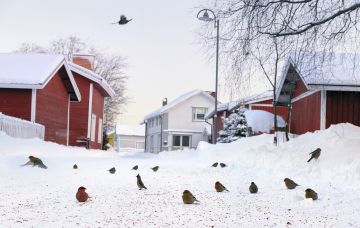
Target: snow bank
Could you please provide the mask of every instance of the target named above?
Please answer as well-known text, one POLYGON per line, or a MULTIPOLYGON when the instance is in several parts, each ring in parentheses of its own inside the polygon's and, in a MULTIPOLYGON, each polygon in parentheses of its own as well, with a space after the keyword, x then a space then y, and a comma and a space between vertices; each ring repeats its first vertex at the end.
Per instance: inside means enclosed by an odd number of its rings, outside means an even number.
POLYGON ((5 227, 73 227, 207 227, 285 227, 290 224, 294 227, 341 227, 360 226, 360 219, 357 214, 360 209, 360 199, 356 193, 360 191, 360 128, 350 124, 337 124, 326 130, 302 135, 275 148, 272 143, 273 136, 266 134, 253 137, 242 138, 232 143, 213 145, 201 142, 196 150, 171 151, 154 154, 138 152, 121 153, 87 150, 80 148, 63 146, 35 139, 15 139, 0 133, 0 173, 2 181, 0 188, 0 224, 5 227), (30 154, 40 157, 49 168, 45 170, 31 167, 20 167, 30 154), (77 203, 74 196, 77 188, 82 185, 87 186, 87 192, 94 198, 84 204, 77 203), (181 192, 188 188, 201 201, 199 205, 184 205, 181 200, 181 192), (319 193, 319 201, 304 200, 305 188, 311 188, 319 193), (286 190, 283 181, 285 177, 291 178, 302 186, 294 190, 286 190), (231 192, 222 194, 215 192, 213 185, 216 181, 221 181, 231 192), (148 190, 142 192, 137 189, 135 175, 140 174, 148 190), (322 149, 319 159, 308 163, 309 153, 318 147, 322 149), (248 186, 253 181, 259 186, 259 194, 249 195, 248 186), (226 162, 227 168, 214 168, 210 167, 213 162, 226 162), (107 170, 114 166, 118 170, 113 176, 107 170), (150 168, 158 164, 161 168, 155 173, 150 168), (74 163, 78 164, 79 170, 71 169, 74 163), (139 170, 135 171, 130 169, 135 165, 139 165, 139 170))
MULTIPOLYGON (((274 129, 274 114, 271 113, 266 111, 260 110, 247 110, 243 113, 245 114, 248 126, 251 127, 254 132, 270 132, 271 129, 274 129)), ((285 127, 286 124, 284 120, 281 116, 277 116, 278 127, 285 127)))

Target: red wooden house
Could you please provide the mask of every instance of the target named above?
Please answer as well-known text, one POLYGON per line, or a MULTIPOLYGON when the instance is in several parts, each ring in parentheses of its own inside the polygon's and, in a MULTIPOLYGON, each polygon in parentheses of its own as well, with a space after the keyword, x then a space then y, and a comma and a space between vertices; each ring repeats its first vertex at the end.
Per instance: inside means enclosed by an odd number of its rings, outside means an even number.
POLYGON ((360 60, 357 55, 345 54, 331 54, 321 55, 320 54, 309 56, 305 60, 296 62, 290 57, 287 62, 280 78, 280 85, 277 95, 278 105, 287 106, 291 107, 289 114, 289 122, 290 132, 296 134, 301 134, 321 129, 326 129, 332 124, 347 122, 360 126, 360 60))
POLYGON ((69 143, 70 145, 79 146, 84 143, 84 139, 87 139, 89 144, 89 148, 100 149, 102 145, 102 128, 104 117, 104 107, 105 97, 112 97, 115 93, 103 78, 97 74, 93 72, 92 66, 93 60, 93 56, 89 55, 78 55, 73 57, 73 63, 68 63, 75 80, 82 95, 82 100, 79 102, 71 102, 70 113, 70 136, 69 143))
POLYGON ((0 112, 8 115, 35 122, 45 126, 45 140, 55 142, 61 144, 68 145, 69 139, 70 101, 75 102, 81 101, 81 96, 75 81, 63 56, 44 54, 22 54, 8 53, 6 54, 0 54, 0 112))
MULTIPOLYGON (((273 90, 267 90, 267 91, 247 97, 234 101, 227 103, 219 104, 217 111, 218 115, 217 124, 218 131, 223 130, 223 123, 222 119, 227 117, 235 110, 242 106, 250 110, 261 110, 269 112, 274 114, 273 105, 273 90)), ((285 121, 288 119, 288 112, 286 107, 277 106, 277 115, 281 116, 285 121)), ((205 118, 208 119, 212 118, 214 115, 214 108, 207 113, 205 118)))

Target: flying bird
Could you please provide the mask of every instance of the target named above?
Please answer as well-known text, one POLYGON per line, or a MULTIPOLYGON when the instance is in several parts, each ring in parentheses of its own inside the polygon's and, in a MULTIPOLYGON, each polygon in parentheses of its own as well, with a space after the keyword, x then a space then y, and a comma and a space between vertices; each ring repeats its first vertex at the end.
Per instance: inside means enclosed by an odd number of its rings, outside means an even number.
POLYGON ((80 202, 85 202, 87 201, 89 197, 87 193, 85 192, 86 188, 82 186, 80 187, 79 187, 77 192, 76 195, 76 199, 80 202))
POLYGON ((182 197, 184 205, 185 204, 193 204, 195 202, 201 202, 199 201, 198 201, 195 197, 189 190, 185 190, 183 193, 182 197))
POLYGON ((215 188, 217 192, 221 192, 225 191, 229 192, 225 186, 223 185, 218 181, 215 183, 215 188))
POLYGON ((38 158, 31 155, 27 158, 29 158, 29 161, 21 166, 33 165, 31 166, 35 167, 33 166, 38 166, 40 168, 47 169, 47 166, 44 164, 43 164, 42 160, 38 158))
POLYGON ((111 174, 114 174, 116 171, 115 167, 112 167, 112 168, 108 170, 111 174))
POLYGON ((298 186, 300 186, 292 180, 288 178, 285 178, 284 181, 285 185, 287 188, 288 189, 294 189, 298 186))
POLYGON ((139 174, 135 177, 137 177, 137 185, 139 188, 139 190, 146 189, 147 189, 144 184, 139 174))
POLYGON ((131 169, 133 170, 137 170, 138 169, 138 165, 136 165, 131 169))
POLYGON ((120 18, 121 19, 117 22, 111 23, 114 24, 125 25, 126 24, 132 20, 133 19, 129 19, 129 21, 125 15, 121 15, 120 18))
POLYGON ((310 162, 312 159, 316 158, 314 159, 318 159, 321 153, 321 149, 319 148, 317 148, 317 149, 310 153, 309 155, 311 155, 310 159, 306 162, 310 162))
POLYGON ((309 188, 305 190, 305 198, 312 198, 313 200, 317 200, 318 198, 318 194, 313 190, 309 188))
POLYGON ((151 168, 154 172, 158 171, 159 167, 160 166, 156 166, 152 168, 151 168))
POLYGON ((251 182, 251 184, 249 188, 250 193, 257 193, 258 192, 258 188, 254 182, 251 182))

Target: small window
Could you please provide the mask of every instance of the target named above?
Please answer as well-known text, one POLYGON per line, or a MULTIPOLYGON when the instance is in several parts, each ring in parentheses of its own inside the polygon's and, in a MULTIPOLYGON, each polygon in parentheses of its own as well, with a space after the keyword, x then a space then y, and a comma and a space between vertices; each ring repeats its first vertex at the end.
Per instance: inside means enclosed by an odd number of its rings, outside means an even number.
POLYGON ((192 117, 193 121, 204 121, 205 119, 205 115, 207 112, 208 108, 198 107, 194 107, 193 109, 193 113, 192 117))
POLYGON ((181 136, 173 136, 173 146, 180 146, 180 140, 181 136))
POLYGON ((94 114, 92 114, 91 123, 91 135, 90 137, 91 141, 95 141, 96 125, 96 115, 94 114))
POLYGON ((101 118, 99 118, 98 133, 98 143, 101 143, 102 141, 102 126, 103 122, 101 118))
POLYGON ((182 146, 185 147, 189 147, 190 143, 190 136, 183 136, 182 139, 182 146))

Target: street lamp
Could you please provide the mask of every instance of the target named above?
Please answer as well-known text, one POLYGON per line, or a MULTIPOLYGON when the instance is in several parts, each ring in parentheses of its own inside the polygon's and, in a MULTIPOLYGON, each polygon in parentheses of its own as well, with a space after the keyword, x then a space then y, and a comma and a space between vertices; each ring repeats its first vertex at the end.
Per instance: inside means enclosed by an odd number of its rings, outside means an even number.
POLYGON ((217 32, 216 41, 216 70, 215 89, 215 104, 213 122, 213 129, 212 140, 213 144, 216 144, 217 126, 217 106, 218 100, 217 102, 218 88, 218 70, 219 42, 219 19, 218 19, 213 11, 209 9, 203 9, 198 12, 197 17, 199 20, 207 22, 214 21, 214 28, 215 26, 217 32), (209 13, 207 12, 210 12, 213 16, 214 17, 209 17, 209 13), (202 16, 199 15, 203 12, 202 16))

